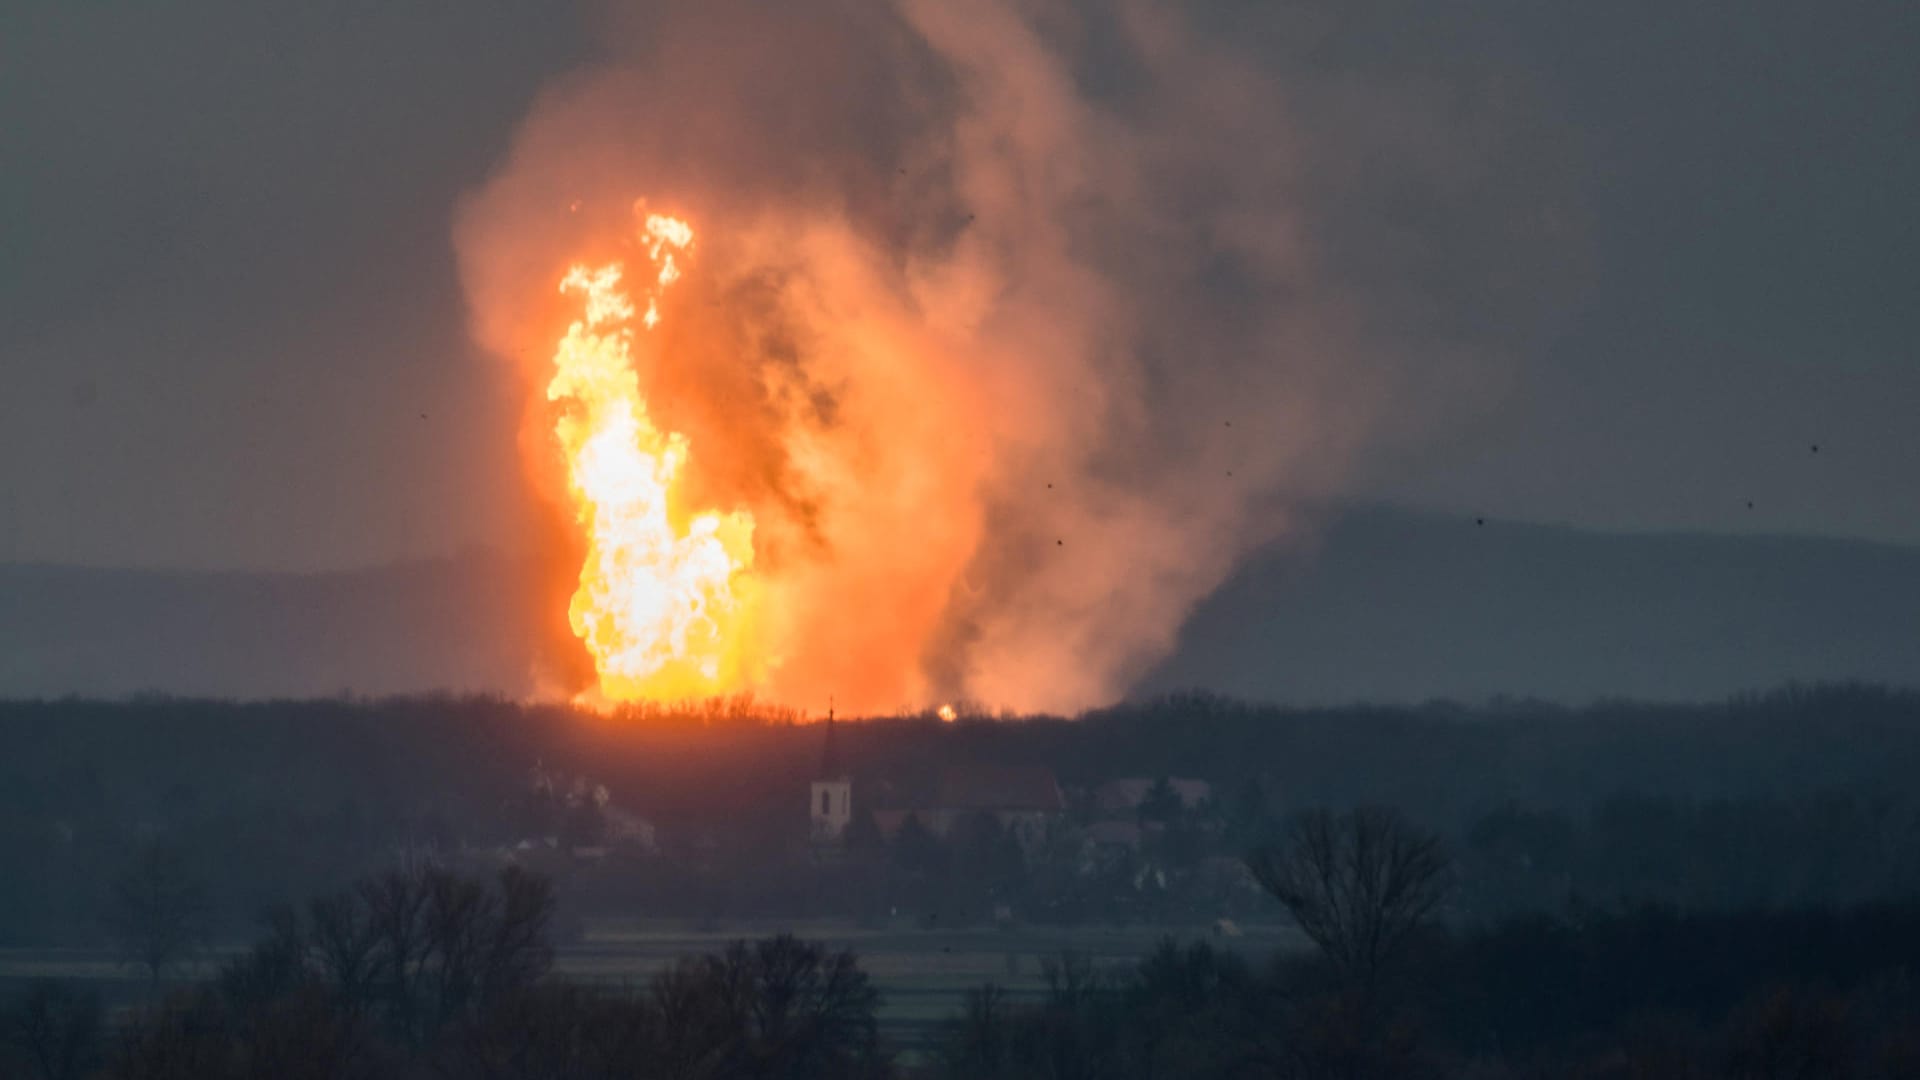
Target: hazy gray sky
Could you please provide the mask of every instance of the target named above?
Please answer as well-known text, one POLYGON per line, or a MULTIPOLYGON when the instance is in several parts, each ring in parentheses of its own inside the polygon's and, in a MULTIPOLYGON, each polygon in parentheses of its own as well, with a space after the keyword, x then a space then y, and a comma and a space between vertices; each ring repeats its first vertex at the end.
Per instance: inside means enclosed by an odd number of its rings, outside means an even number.
MULTIPOLYGON (((449 233, 456 200, 485 181, 539 90, 592 55, 585 24, 545 5, 469 1, 439 4, 13 4, 0 11, 0 559, 297 568, 351 565, 484 543, 513 546, 524 490, 515 441, 519 386, 469 342, 449 233)), ((1426 221, 1427 179, 1367 170, 1364 153, 1328 167, 1359 194, 1325 202, 1330 221, 1405 206, 1417 244, 1361 244, 1368 220, 1327 228, 1328 260, 1365 287, 1382 260, 1401 260, 1384 278, 1434 277, 1428 300, 1460 296, 1465 319, 1525 326, 1507 375, 1470 414, 1416 443, 1367 456, 1350 496, 1606 527, 1795 531, 1920 541, 1920 269, 1920 79, 1920 7, 1905 3, 1750 2, 1729 16, 1706 4, 1329 3, 1245 6, 1236 30, 1280 64, 1313 66, 1331 84, 1377 79, 1486 103, 1520 118, 1448 198, 1540 203, 1558 258, 1552 304, 1459 274, 1507 250, 1473 231, 1474 213, 1426 221)), ((1349 118, 1304 101, 1304 123, 1337 131, 1349 118)))

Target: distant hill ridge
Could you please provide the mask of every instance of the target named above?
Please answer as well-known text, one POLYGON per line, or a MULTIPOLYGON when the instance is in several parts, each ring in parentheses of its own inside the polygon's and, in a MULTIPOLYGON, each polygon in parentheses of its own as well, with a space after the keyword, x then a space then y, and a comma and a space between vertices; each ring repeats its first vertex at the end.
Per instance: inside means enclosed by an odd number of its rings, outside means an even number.
POLYGON ((1373 508, 1344 513, 1304 555, 1277 548, 1253 557, 1188 618, 1177 651, 1138 685, 1142 692, 1197 686, 1237 696, 1301 703, 1533 696, 1575 703, 1613 697, 1703 701, 1787 681, 1872 681, 1920 685, 1920 548, 1830 538, 1659 533, 1606 533, 1373 508))
MULTIPOLYGON (((1920 549, 1823 538, 1602 533, 1375 508, 1343 513, 1312 545, 1284 544, 1256 554, 1188 619, 1175 653, 1138 681, 1139 695, 1196 687, 1253 699, 1298 703, 1532 696, 1576 703, 1609 696, 1705 700, 1786 681, 1863 680, 1920 685, 1920 549)), ((500 556, 473 555, 352 572, 311 574, 205 573, 28 565, 0 566, 0 697, 163 693, 247 697, 380 694, 446 690, 524 693, 532 680, 526 629, 539 619, 525 566, 500 556)))
POLYGON ((527 690, 531 676, 530 648, 521 629, 534 624, 526 567, 497 556, 472 555, 321 574, 103 569, 42 565, 0 565, 0 697, 121 696, 150 692, 247 698, 406 693, 440 689, 518 694, 527 690))

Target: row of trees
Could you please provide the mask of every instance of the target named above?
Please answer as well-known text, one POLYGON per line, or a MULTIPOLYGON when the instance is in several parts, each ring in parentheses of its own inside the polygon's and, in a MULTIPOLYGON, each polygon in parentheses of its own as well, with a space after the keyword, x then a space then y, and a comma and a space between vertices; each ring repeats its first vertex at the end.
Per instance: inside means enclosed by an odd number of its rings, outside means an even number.
POLYGON ((1073 956, 1047 964, 1042 1002, 1018 1007, 996 986, 975 990, 939 1045, 944 1075, 973 1080, 1188 1077, 1277 1077, 1292 1080, 1395 1080, 1432 1077, 1568 1077, 1883 1080, 1920 1076, 1920 901, 1836 909, 1710 912, 1651 907, 1521 917, 1475 928, 1450 929, 1437 919, 1453 886, 1453 871, 1437 840, 1387 810, 1364 809, 1345 814, 1314 812, 1295 819, 1284 842, 1254 854, 1251 868, 1316 947, 1310 953, 1276 958, 1264 969, 1203 942, 1182 948, 1169 939, 1132 971, 1103 975, 1073 956))
MULTIPOLYGON (((1204 942, 1181 946, 1168 941, 1131 970, 1102 974, 1075 957, 1056 960, 1045 967, 1046 992, 1037 1004, 1017 1005, 997 986, 970 991, 962 1015, 946 1024, 936 1051, 939 1074, 957 1080, 1141 1080, 1149 1078, 1277 1078, 1281 1080, 1378 1080, 1572 1078, 1635 1080, 1905 1080, 1920 1074, 1920 995, 1904 971, 1891 961, 1859 972, 1812 955, 1789 959, 1766 935, 1792 927, 1771 922, 1738 930, 1738 945, 1753 951, 1752 971, 1700 979, 1678 958, 1660 957, 1646 938, 1658 935, 1666 916, 1638 912, 1563 931, 1589 961, 1569 968, 1544 957, 1510 954, 1511 939, 1475 935, 1429 942, 1393 993, 1369 1010, 1319 957, 1261 966, 1204 942), (1630 969, 1646 980, 1627 997, 1603 1002, 1577 980, 1587 974, 1603 980, 1630 969)), ((1834 916, 1835 941, 1879 918, 1873 911, 1834 916)), ((1716 917, 1701 916, 1687 926, 1715 938, 1729 930, 1716 917)), ((1899 916, 1910 948, 1920 911, 1899 916)))
POLYGON ((488 881, 430 869, 371 876, 348 890, 273 914, 266 937, 207 981, 176 991, 133 1011, 108 1038, 98 1000, 50 982, 37 985, 6 1015, 0 1074, 69 1080, 100 1075, 118 1080, 331 1080, 454 1076, 558 1080, 577 1078, 867 1077, 888 1073, 873 1017, 878 995, 851 955, 782 936, 684 960, 641 987, 600 987, 554 978, 549 933, 554 897, 546 880, 510 868, 488 881))
POLYGON ((1724 908, 1861 903, 1920 894, 1920 803, 1910 797, 1864 796, 1846 792, 1815 792, 1792 798, 1772 797, 1695 801, 1640 795, 1609 798, 1582 815, 1514 804, 1497 808, 1471 821, 1460 839, 1461 906, 1480 918, 1563 908, 1568 904, 1655 900, 1686 908, 1724 908))
MULTIPOLYGON (((1892 1079, 1920 1075, 1920 902, 1825 909, 1717 912, 1649 908, 1569 911, 1462 928, 1442 921, 1456 879, 1439 840, 1386 809, 1304 813, 1248 866, 1314 947, 1260 964, 1214 945, 1165 943, 1132 970, 1114 975, 1070 954, 1046 962, 1040 1003, 1020 1006, 992 985, 975 990, 934 1047, 939 1071, 972 1080, 1263 1076, 1303 1080, 1563 1076, 1892 1079)), ((875 1077, 895 1074, 874 1019, 879 995, 852 956, 782 936, 684 960, 642 986, 596 986, 554 977, 550 936, 554 894, 545 880, 511 868, 488 882, 430 869, 383 874, 270 917, 267 936, 213 977, 136 1009, 108 1038, 97 1001, 47 983, 4 1014, 0 1075, 128 1080, 402 1077, 875 1077)))
MULTIPOLYGON (((1170 774, 1209 779, 1219 802, 1152 839, 1141 861, 1174 871, 1216 854, 1239 855, 1302 807, 1387 801, 1443 833, 1459 855, 1460 904, 1485 917, 1587 900, 1656 895, 1687 904, 1853 902, 1920 887, 1920 806, 1908 778, 1920 768, 1920 694, 1835 686, 1710 705, 1603 703, 1573 710, 1536 702, 1293 710, 1198 696, 1129 703, 1079 719, 942 722, 904 717, 838 726, 841 755, 853 773, 921 790, 954 763, 1046 764, 1070 791, 1113 777, 1170 774)), ((578 843, 595 839, 592 806, 530 805, 526 772, 538 761, 566 775, 586 772, 658 827, 664 865, 591 871, 567 887, 582 906, 681 914, 852 914, 844 898, 864 894, 794 865, 789 851, 805 843, 804 792, 819 759, 821 730, 737 701, 605 719, 503 700, 429 699, 234 703, 204 701, 0 702, 0 848, 22 873, 0 873, 0 946, 85 945, 99 936, 109 884, 155 834, 171 839, 203 883, 216 933, 242 934, 263 904, 316 892, 390 862, 398 848, 492 849, 551 834, 578 843)), ((1110 889, 1059 876, 1028 882, 1051 918, 1153 917, 1182 903, 1135 903, 1134 866, 1114 875, 1110 889)))

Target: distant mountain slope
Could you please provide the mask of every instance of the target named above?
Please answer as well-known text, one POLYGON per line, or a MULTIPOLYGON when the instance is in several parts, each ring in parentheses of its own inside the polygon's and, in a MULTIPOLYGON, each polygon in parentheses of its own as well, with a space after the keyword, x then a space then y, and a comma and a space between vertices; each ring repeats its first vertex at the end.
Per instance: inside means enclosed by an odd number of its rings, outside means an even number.
POLYGON ((242 697, 320 696, 343 692, 382 694, 451 689, 519 693, 527 688, 531 666, 522 628, 531 625, 522 567, 502 559, 477 556, 397 565, 368 571, 319 574, 198 573, 0 565, 0 696, 123 696, 145 692, 242 697))
MULTIPOLYGON (((1173 654, 1140 682, 1137 694, 1196 687, 1249 698, 1290 702, 1402 701, 1444 696, 1475 700, 1500 694, 1580 701, 1606 696, 1699 700, 1792 680, 1862 679, 1920 685, 1920 549, 1810 538, 1608 534, 1373 509, 1347 512, 1308 550, 1279 548, 1258 554, 1192 615, 1173 654)), ((0 565, 0 696, 122 696, 145 691, 247 697, 456 690, 524 692, 532 670, 527 629, 537 622, 524 566, 499 558, 467 557, 337 575, 205 574, 0 565)))
POLYGON ((1612 696, 1702 700, 1789 680, 1870 680, 1920 685, 1920 549, 1818 538, 1667 534, 1613 534, 1371 509, 1348 512, 1331 527, 1309 556, 1278 549, 1254 557, 1188 619, 1175 654, 1142 681, 1138 693, 1197 686, 1243 697, 1300 702, 1535 696, 1574 702, 1612 696))

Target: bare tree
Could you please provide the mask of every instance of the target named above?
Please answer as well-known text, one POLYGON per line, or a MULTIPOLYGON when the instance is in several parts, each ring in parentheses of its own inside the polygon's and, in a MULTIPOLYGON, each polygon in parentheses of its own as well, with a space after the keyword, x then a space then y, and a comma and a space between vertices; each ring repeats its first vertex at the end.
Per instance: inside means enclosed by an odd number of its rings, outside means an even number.
POLYGON ((1858 1053, 1853 1044, 1852 1020, 1846 999, 1829 992, 1780 986, 1764 990, 1735 1011, 1728 1020, 1726 1075, 1744 1080, 1786 1080, 1803 1077, 1845 1078, 1856 1074, 1858 1053))
POLYGON ((147 971, 151 988, 155 990, 164 974, 187 961, 205 940, 208 907, 203 890, 177 850, 157 842, 145 848, 133 866, 113 883, 107 920, 124 963, 147 971))
POLYGON ((1009 1054, 1010 1014, 1005 991, 992 982, 967 991, 961 1015, 948 1022, 943 1052, 948 1073, 957 1076, 990 1077, 999 1075, 1009 1054))
POLYGON ((858 1078, 887 1075, 887 1060, 880 1047, 874 1015, 879 995, 850 952, 831 952, 819 945, 783 935, 751 943, 737 941, 722 954, 683 960, 653 980, 647 1000, 658 1019, 659 1040, 652 1058, 660 1075, 682 1077, 858 1078))
POLYGON ((555 901, 547 880, 512 867, 500 872, 492 890, 484 880, 463 877, 444 870, 398 871, 361 882, 355 893, 325 900, 313 908, 313 938, 322 968, 358 1008, 377 1000, 390 1027, 415 1045, 423 1044, 449 1024, 476 1019, 491 1003, 535 984, 549 970, 552 954, 546 939, 555 901))
MULTIPOLYGON (((90 1074, 101 1047, 103 1012, 97 995, 80 992, 64 984, 42 979, 34 981, 21 1003, 5 1017, 5 1038, 16 1050, 20 1075, 50 1080, 77 1080, 90 1074)), ((0 1072, 10 1075, 5 1058, 0 1057, 0 1072)))
MULTIPOLYGON (((510 867, 492 881, 429 868, 378 875, 309 905, 306 919, 290 906, 270 912, 268 936, 223 967, 217 980, 138 1012, 122 1029, 113 1076, 153 1078, 243 1076, 323 1078, 370 1075, 586 1076, 569 1054, 584 1053, 582 1040, 592 1039, 594 1052, 631 1056, 636 1035, 624 1012, 592 996, 543 986, 553 956, 546 937, 554 900, 546 879, 510 867), (550 1072, 506 1067, 524 1049, 546 1055, 550 1072)), ((633 1075, 633 1068, 595 1070, 592 1075, 633 1075)))
POLYGON ((1385 808, 1362 808, 1343 814, 1317 809, 1293 820, 1281 845, 1261 849, 1248 856, 1248 866, 1261 885, 1285 906, 1305 934, 1318 946, 1347 986, 1369 998, 1412 937, 1427 923, 1443 900, 1449 885, 1449 868, 1436 837, 1412 826, 1385 808))
POLYGON ((118 1023, 106 1075, 116 1080, 219 1080, 233 1075, 233 1054, 216 995, 202 989, 173 995, 143 1010, 136 1010, 123 1023, 118 1023))
POLYGON ((341 1002, 356 1017, 374 1008, 379 970, 379 939, 374 910, 365 893, 343 892, 313 900, 309 906, 309 934, 313 956, 322 977, 335 988, 341 1002))

